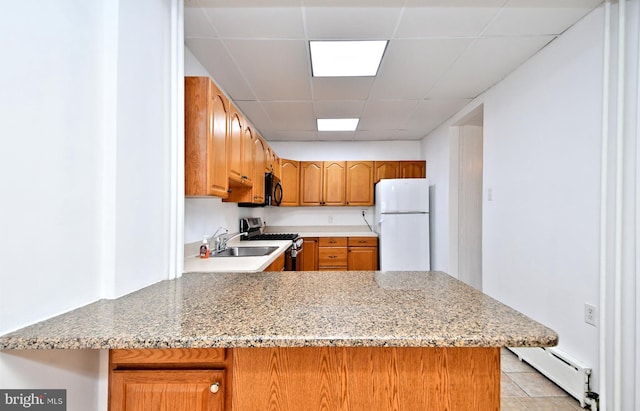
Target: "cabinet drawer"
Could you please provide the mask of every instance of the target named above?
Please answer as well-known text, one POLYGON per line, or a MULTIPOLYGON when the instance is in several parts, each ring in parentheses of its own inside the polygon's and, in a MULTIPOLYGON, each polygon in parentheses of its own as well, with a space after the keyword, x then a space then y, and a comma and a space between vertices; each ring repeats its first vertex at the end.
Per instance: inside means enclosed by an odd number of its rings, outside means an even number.
POLYGON ((377 237, 349 237, 348 240, 348 246, 352 247, 365 246, 374 247, 372 246, 377 246, 377 237))
POLYGON ((199 366, 219 366, 224 365, 226 358, 226 350, 223 348, 174 348, 170 349, 116 349, 110 350, 111 362, 113 369, 122 366, 129 368, 135 365, 141 367, 148 365, 168 367, 184 367, 196 364, 199 366))
POLYGON ((319 247, 343 247, 347 246, 348 241, 347 237, 320 237, 319 240, 319 247))
POLYGON ((318 267, 347 267, 347 248, 338 248, 328 247, 324 248, 320 247, 319 250, 319 258, 318 267))

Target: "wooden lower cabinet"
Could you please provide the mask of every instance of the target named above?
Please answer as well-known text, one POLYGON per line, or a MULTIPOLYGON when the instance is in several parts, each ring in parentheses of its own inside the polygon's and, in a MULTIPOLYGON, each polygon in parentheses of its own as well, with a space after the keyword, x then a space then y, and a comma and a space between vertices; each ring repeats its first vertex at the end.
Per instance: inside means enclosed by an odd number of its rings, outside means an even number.
POLYGON ((109 411, 154 411, 158 410, 175 411, 228 411, 230 406, 231 382, 231 350, 219 348, 182 348, 178 349, 118 349, 110 351, 109 411))
POLYGON ((232 411, 321 411, 443 411, 500 411, 500 348, 388 348, 366 347, 306 347, 302 348, 234 348, 232 411))
POLYGON ((155 410, 188 411, 225 411, 224 390, 225 371, 217 370, 119 370, 112 373, 111 384, 111 411, 138 411, 155 410))
POLYGON ((110 411, 184 411, 392 411, 481 411, 500 411, 500 348, 369 347, 279 347, 272 348, 111 350, 111 361, 109 407, 110 411), (112 360, 118 351, 125 351, 132 361, 117 363, 112 360), (215 351, 227 352, 222 359, 208 358, 207 351, 216 356, 215 351), (222 360, 223 369, 208 369, 222 360))
POLYGON ((347 270, 347 237, 320 237, 318 243, 318 270, 341 271, 347 270))
POLYGON ((285 267, 285 256, 283 252, 281 255, 276 258, 276 260, 271 263, 264 271, 268 272, 271 271, 284 271, 285 267))
POLYGON ((353 271, 374 271, 378 270, 378 239, 375 237, 348 237, 348 270, 353 271))
POLYGON ((303 251, 301 260, 298 262, 299 266, 299 271, 318 271, 318 237, 303 237, 303 251))

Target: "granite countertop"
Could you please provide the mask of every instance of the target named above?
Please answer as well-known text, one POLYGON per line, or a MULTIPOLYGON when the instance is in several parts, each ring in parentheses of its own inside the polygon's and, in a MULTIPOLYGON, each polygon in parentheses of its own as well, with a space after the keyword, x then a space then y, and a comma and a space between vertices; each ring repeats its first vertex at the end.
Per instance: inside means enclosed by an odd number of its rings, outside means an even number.
POLYGON ((558 338, 555 332, 442 272, 291 272, 187 274, 178 279, 163 281, 117 299, 100 301, 0 337, 0 349, 80 349, 201 347, 352 346, 453 347, 554 346, 558 338))

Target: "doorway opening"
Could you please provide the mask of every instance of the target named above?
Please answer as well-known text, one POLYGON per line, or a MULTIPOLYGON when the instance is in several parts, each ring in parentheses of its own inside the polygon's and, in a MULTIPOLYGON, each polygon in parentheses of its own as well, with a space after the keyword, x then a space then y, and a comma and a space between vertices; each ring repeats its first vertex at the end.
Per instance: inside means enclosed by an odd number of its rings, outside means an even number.
POLYGON ((480 105, 450 128, 451 153, 450 186, 450 260, 449 265, 451 273, 462 281, 477 289, 482 291, 482 215, 483 193, 483 106, 480 105))

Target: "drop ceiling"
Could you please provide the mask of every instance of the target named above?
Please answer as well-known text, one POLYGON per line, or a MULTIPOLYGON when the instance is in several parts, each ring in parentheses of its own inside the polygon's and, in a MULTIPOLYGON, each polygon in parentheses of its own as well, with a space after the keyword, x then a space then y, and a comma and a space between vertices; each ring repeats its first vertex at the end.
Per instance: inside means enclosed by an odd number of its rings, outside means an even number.
POLYGON ((253 0, 185 0, 185 44, 253 124, 267 141, 337 141, 414 140, 422 138, 457 112, 474 98, 498 82, 597 6, 601 0, 253 0), (337 78, 315 78, 310 75, 309 40, 389 40, 377 77, 337 78), (357 130, 349 132, 320 132, 316 130, 316 118, 356 118, 360 118, 357 130))

